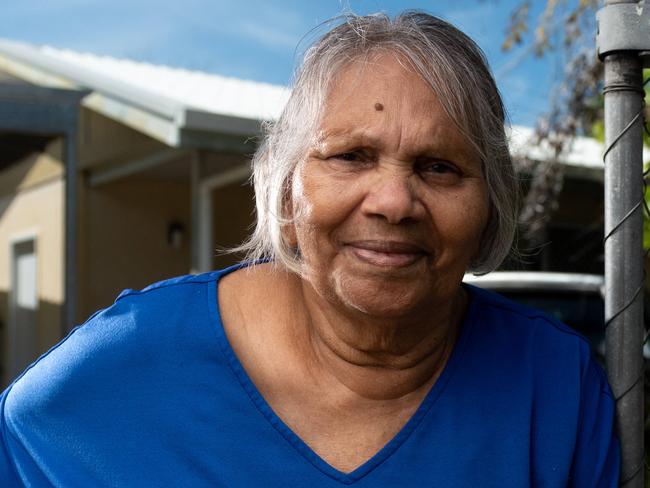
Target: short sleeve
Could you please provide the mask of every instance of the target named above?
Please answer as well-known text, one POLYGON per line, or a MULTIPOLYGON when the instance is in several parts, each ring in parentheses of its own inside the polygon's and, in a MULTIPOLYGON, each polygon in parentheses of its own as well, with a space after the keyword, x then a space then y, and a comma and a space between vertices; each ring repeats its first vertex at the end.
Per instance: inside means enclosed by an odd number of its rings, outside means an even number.
POLYGON ((592 358, 588 364, 582 378, 582 386, 580 410, 580 421, 570 479, 569 486, 576 487, 613 488, 618 486, 620 469, 620 444, 614 429, 615 421, 615 401, 602 369, 592 358))

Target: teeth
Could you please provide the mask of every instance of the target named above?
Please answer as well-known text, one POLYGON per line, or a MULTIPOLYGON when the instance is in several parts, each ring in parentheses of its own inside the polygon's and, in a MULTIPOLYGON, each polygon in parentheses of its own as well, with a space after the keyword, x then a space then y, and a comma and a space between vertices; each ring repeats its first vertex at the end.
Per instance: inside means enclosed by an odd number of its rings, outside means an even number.
POLYGON ((407 243, 384 241, 360 241, 349 244, 356 248, 385 253, 408 254, 419 254, 423 251, 417 246, 407 243))
POLYGON ((421 253, 409 252, 391 252, 377 251, 358 247, 354 247, 353 251, 356 257, 363 261, 377 266, 392 267, 404 267, 412 264, 419 259, 422 255, 421 253))

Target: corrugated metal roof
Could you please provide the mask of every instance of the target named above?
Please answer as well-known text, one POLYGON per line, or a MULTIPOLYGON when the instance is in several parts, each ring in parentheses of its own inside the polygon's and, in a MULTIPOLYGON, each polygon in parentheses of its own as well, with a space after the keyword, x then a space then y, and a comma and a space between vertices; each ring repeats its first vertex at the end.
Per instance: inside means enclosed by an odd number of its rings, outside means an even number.
POLYGON ((84 98, 83 105, 173 146, 185 145, 184 134, 193 131, 197 133, 212 133, 247 137, 259 133, 260 121, 278 118, 290 92, 286 87, 188 70, 55 48, 50 46, 38 46, 0 38, 0 68, 13 76, 41 86, 89 89, 92 93, 84 98))
POLYGON ((75 65, 120 82, 126 83, 176 101, 188 107, 219 114, 261 120, 277 118, 286 102, 289 93, 288 88, 271 84, 226 77, 214 74, 103 56, 60 49, 48 46, 37 47, 40 52, 54 60, 75 65))

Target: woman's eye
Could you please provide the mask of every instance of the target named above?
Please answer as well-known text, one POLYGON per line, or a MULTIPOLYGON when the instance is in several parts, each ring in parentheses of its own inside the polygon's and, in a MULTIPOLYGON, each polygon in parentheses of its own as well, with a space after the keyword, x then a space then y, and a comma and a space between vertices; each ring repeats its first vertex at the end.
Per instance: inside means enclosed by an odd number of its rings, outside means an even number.
POLYGON ((337 159, 345 161, 357 161, 361 159, 362 159, 362 155, 361 155, 357 152, 347 152, 339 154, 338 154, 333 157, 337 159))
POLYGON ((460 181, 462 174, 460 170, 452 163, 442 160, 431 160, 427 161, 424 161, 416 166, 417 170, 421 177, 437 184, 441 184, 448 185, 455 184, 460 181))
POLYGON ((460 174, 456 167, 449 163, 438 161, 425 163, 420 165, 420 172, 424 173, 435 174, 453 174, 457 175, 460 174))
POLYGON ((441 173, 456 172, 454 168, 453 168, 449 165, 442 163, 438 163, 430 165, 429 171, 437 173, 441 173))

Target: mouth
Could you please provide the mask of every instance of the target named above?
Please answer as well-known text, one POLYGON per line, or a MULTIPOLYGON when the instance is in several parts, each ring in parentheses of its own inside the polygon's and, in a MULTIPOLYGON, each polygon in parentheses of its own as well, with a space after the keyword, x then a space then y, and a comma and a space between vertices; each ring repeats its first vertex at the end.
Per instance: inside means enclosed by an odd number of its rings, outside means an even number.
POLYGON ((375 240, 351 241, 346 245, 354 256, 359 260, 375 266, 398 268, 406 267, 412 265, 429 254, 421 247, 408 242, 375 240))

